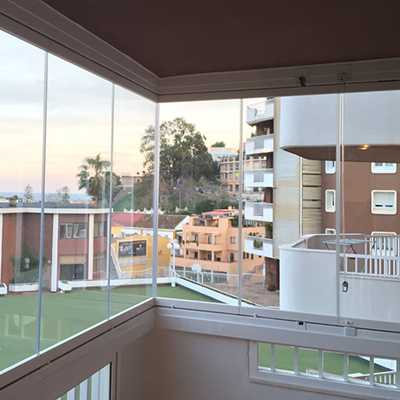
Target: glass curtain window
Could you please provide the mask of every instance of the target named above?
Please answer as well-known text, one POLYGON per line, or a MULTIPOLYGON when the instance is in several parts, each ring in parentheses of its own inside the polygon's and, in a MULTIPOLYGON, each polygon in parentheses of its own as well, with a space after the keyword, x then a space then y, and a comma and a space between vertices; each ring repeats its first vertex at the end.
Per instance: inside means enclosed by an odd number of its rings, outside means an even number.
POLYGON ((359 319, 396 323, 400 323, 400 314, 396 305, 400 297, 399 285, 400 269, 400 245, 399 236, 400 232, 398 200, 400 177, 397 166, 399 159, 399 147, 400 143, 398 110, 400 103, 400 91, 377 91, 379 92, 343 93, 343 133, 339 144, 343 154, 341 187, 342 197, 342 234, 354 238, 358 243, 340 254, 339 261, 340 274, 339 289, 341 317, 346 320, 359 319))
POLYGON ((37 302, 39 258, 41 178, 42 165, 43 113, 44 64, 45 58, 44 52, 4 32, 0 32, 0 136, 1 140, 0 173, 0 345, 0 371, 34 354, 37 342, 37 302), (24 296, 19 295, 21 291, 25 292, 24 296))
POLYGON ((113 314, 121 311, 151 296, 153 235, 152 226, 153 213, 154 151, 151 141, 154 134, 154 124, 155 104, 148 100, 127 90, 117 86, 115 90, 114 132, 113 181, 110 269, 110 273, 112 292, 111 302, 113 314))
MULTIPOLYGON (((0 364, 1 370, 81 332, 123 310, 149 297, 148 285, 152 278, 150 271, 152 260, 147 254, 152 245, 151 235, 134 229, 145 229, 152 219, 151 203, 153 187, 153 174, 145 165, 145 159, 140 147, 140 137, 154 121, 155 104, 83 69, 38 49, 10 35, 0 32, 1 77, 0 82, 0 135, 2 135, 0 186, 0 364), (137 262, 129 273, 118 264, 118 252, 141 260, 140 274, 136 275, 137 262), (136 215, 145 216, 143 225, 138 225, 136 215), (133 245, 119 246, 119 242, 128 243, 133 238, 133 245)), ((146 155, 151 158, 154 150, 149 148, 146 155)))
POLYGON ((42 314, 41 349, 45 348, 81 331, 107 318, 107 231, 101 236, 95 237, 94 228, 96 224, 107 222, 109 211, 109 200, 111 161, 112 123, 112 84, 105 80, 57 57, 49 55, 48 76, 48 97, 47 110, 45 198, 46 222, 44 236, 45 260, 43 271, 42 294, 43 299, 42 314), (65 237, 59 235, 58 231, 62 225, 68 225, 66 230, 69 234, 65 237))
POLYGON ((185 299, 238 304, 239 264, 239 221, 242 217, 239 212, 240 162, 239 152, 240 146, 240 100, 186 102, 165 104, 161 104, 160 147, 160 213, 158 219, 158 280, 166 283, 158 285, 158 296, 185 299))

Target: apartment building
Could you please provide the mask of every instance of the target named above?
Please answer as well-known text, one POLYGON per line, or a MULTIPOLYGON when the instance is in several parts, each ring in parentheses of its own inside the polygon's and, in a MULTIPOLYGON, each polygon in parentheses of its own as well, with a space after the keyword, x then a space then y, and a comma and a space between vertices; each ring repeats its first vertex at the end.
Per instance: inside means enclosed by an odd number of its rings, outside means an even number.
MULTIPOLYGON (((400 233, 400 221, 398 217, 398 194, 400 190, 400 173, 397 163, 377 162, 366 162, 348 161, 343 163, 343 174, 342 185, 344 208, 344 225, 342 231, 367 234, 382 234, 395 235, 400 233)), ((335 202, 336 188, 336 161, 325 161, 322 176, 322 187, 321 185, 323 203, 322 214, 322 233, 335 233, 336 206, 335 202)))
POLYGON ((321 228, 321 162, 302 158, 284 151, 280 147, 280 121, 281 115, 279 98, 268 98, 261 102, 247 107, 246 123, 255 129, 245 143, 244 181, 245 219, 265 228, 264 232, 257 237, 247 237, 246 242, 246 251, 252 254, 264 256, 268 290, 275 290, 279 288, 279 249, 282 245, 298 239, 301 235, 311 233, 319 233, 321 228))
MULTIPOLYGON (((205 273, 210 272, 220 273, 220 276, 226 276, 225 281, 231 276, 237 276, 238 270, 238 214, 237 210, 231 209, 216 210, 191 217, 188 223, 183 226, 182 240, 181 245, 181 256, 176 258, 176 268, 190 268, 195 271, 198 270, 205 273)), ((261 256, 253 254, 249 254, 245 252, 243 257, 242 272, 259 272, 263 264, 263 260, 261 256)), ((246 236, 254 235, 255 236, 261 235, 264 231, 263 227, 244 226, 243 231, 246 236)))
MULTIPOLYGON (((50 291, 58 291, 58 281, 105 279, 106 264, 107 226, 107 217, 108 209, 85 207, 74 205, 58 207, 54 204, 46 204, 45 213, 44 260, 44 284, 50 291)), ((0 211, 0 282, 7 285, 25 284, 37 281, 37 272, 39 259, 40 233, 40 204, 30 203, 26 206, 11 207, 7 204, 1 204, 0 211)), ((23 292, 28 287, 20 287, 23 292)))
POLYGON ((222 188, 227 192, 232 195, 237 196, 239 193, 240 181, 239 170, 240 166, 239 159, 239 155, 234 155, 232 156, 228 156, 221 158, 220 163, 220 180, 222 188))

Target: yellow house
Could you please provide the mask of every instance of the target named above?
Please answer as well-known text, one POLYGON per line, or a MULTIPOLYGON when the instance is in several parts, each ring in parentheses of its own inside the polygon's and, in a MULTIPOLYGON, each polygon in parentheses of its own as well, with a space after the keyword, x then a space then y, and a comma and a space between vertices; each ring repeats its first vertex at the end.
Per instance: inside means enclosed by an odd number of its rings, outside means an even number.
MULTIPOLYGON (((113 239, 112 248, 114 264, 117 260, 118 266, 124 277, 138 278, 151 276, 152 261, 153 241, 152 235, 135 234, 121 238, 118 238, 118 234, 117 230, 121 227, 116 227, 116 229, 113 228, 113 237, 117 237, 113 239)), ((158 255, 159 275, 166 273, 170 262, 170 254, 169 241, 167 237, 158 236, 158 255)))

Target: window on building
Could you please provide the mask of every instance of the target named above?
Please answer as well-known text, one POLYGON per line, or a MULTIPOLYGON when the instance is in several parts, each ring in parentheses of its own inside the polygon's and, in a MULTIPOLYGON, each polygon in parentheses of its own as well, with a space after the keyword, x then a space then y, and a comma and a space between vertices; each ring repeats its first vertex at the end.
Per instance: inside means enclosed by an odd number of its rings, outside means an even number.
POLYGON ((328 212, 335 212, 336 210, 335 200, 336 192, 334 189, 329 189, 325 191, 325 211, 328 212))
POLYGON ((397 169, 397 165, 398 164, 394 163, 376 162, 372 162, 374 163, 371 163, 371 172, 375 174, 391 174, 396 173, 397 169))
POLYGON ((326 162, 325 160, 325 173, 328 174, 332 174, 336 173, 336 161, 331 161, 327 160, 326 162))
POLYGON ((371 212, 374 214, 386 214, 393 215, 397 213, 397 195, 396 191, 392 190, 378 191, 380 190, 373 190, 371 193, 371 212))
POLYGON ((60 227, 60 238, 63 239, 71 239, 73 234, 73 224, 62 224, 60 227))
POLYGON ((65 224, 61 224, 60 229, 60 238, 63 239, 81 239, 86 238, 87 234, 87 224, 85 223, 69 223, 65 224))
POLYGON ((236 236, 231 236, 230 239, 230 243, 232 244, 236 244, 236 236))
POLYGON ((63 264, 61 265, 60 266, 60 279, 63 280, 69 281, 74 280, 80 280, 84 279, 84 275, 85 265, 83 264, 63 264))

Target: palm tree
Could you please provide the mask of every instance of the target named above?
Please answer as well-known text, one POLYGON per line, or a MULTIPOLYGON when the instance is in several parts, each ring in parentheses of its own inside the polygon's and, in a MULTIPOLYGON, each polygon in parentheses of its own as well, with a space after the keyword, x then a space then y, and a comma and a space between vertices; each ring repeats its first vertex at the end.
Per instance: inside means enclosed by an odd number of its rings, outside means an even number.
POLYGON ((100 159, 102 155, 98 154, 93 158, 89 157, 85 159, 83 164, 79 167, 79 173, 76 175, 79 179, 79 189, 85 189, 88 195, 92 196, 96 203, 100 203, 104 199, 108 200, 107 195, 109 192, 109 179, 107 179, 107 174, 109 174, 109 169, 111 165, 109 161, 100 159))

